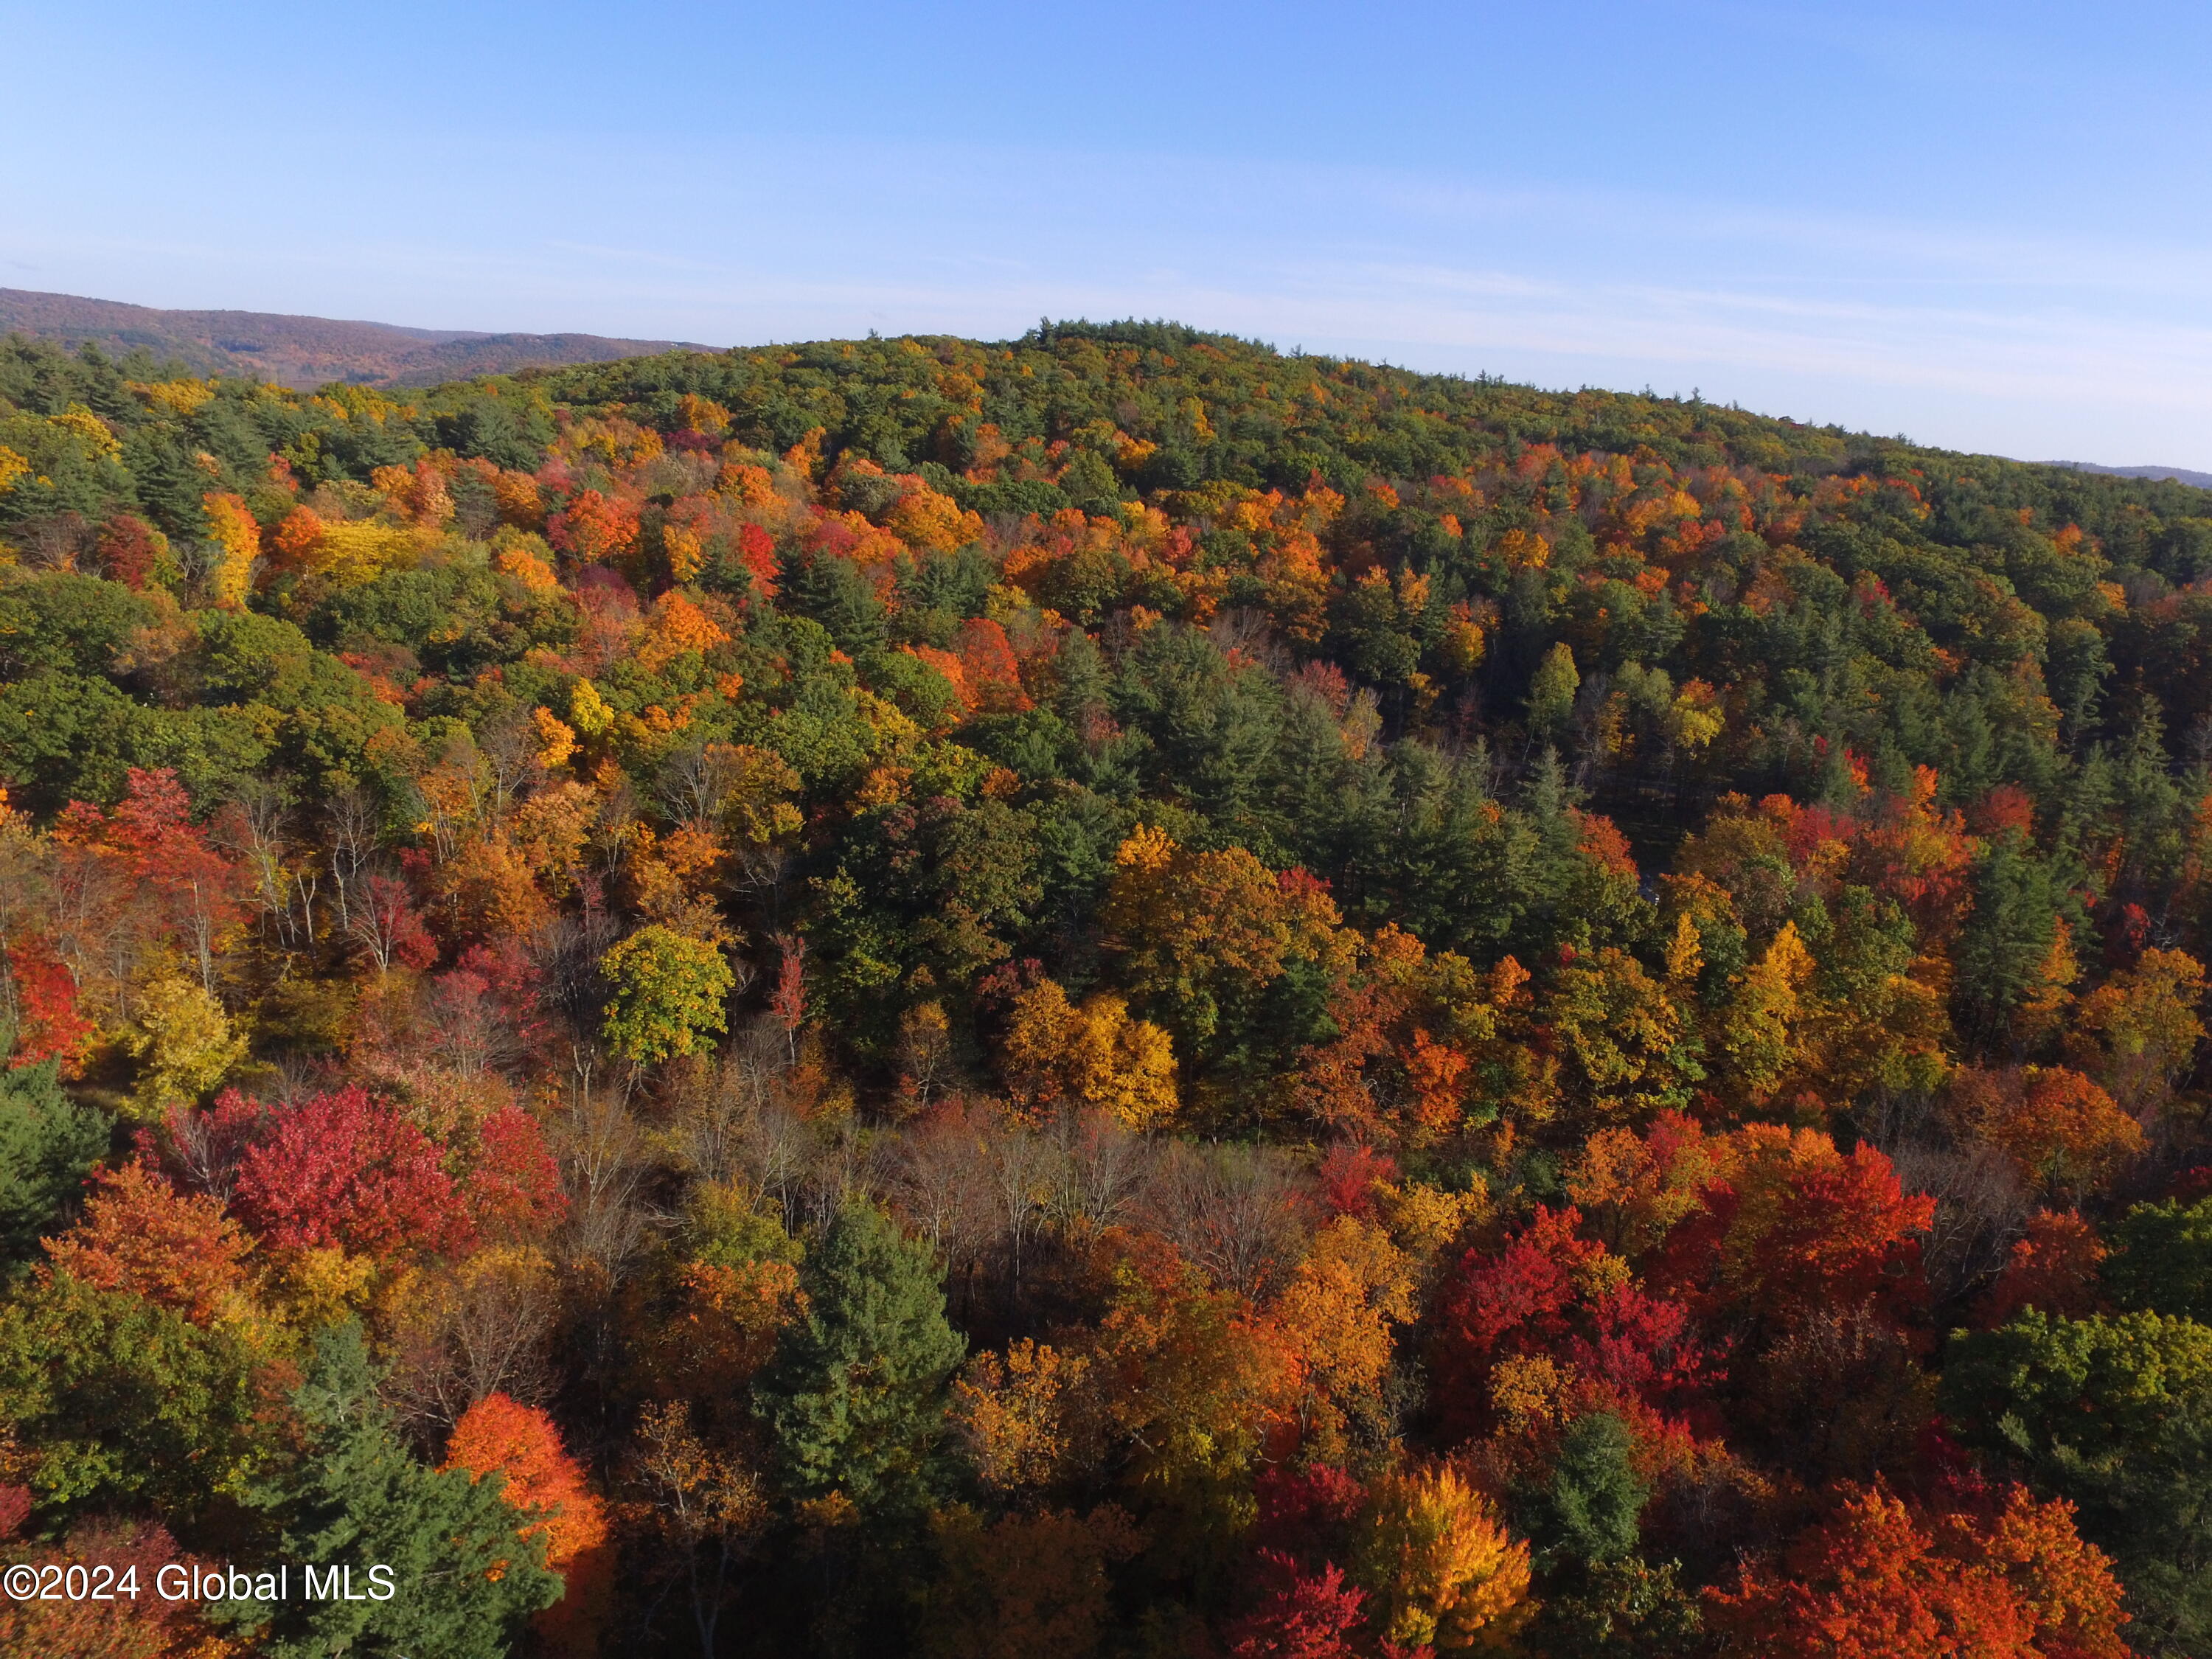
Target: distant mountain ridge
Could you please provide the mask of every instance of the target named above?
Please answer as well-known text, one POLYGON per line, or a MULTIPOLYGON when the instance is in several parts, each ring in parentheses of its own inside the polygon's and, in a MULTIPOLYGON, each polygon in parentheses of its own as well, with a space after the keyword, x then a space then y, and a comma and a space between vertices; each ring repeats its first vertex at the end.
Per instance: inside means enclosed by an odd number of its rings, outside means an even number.
POLYGON ((249 376, 304 391, 335 380, 383 386, 413 386, 525 368, 605 362, 671 350, 689 343, 609 337, 583 333, 532 334, 413 328, 380 323, 229 310, 171 310, 56 294, 0 288, 0 335, 16 332, 73 345, 90 342, 118 356, 140 347, 198 373, 249 376))
MULTIPOLYGON (((198 374, 245 376, 305 391, 334 381, 389 387, 416 387, 525 369, 607 362, 678 349, 716 350, 696 343, 605 337, 577 332, 544 334, 426 329, 375 322, 234 310, 164 309, 72 295, 0 288, 0 337, 16 332, 72 346, 89 342, 118 356, 142 348, 198 374)), ((2039 463, 2089 473, 2151 480, 2168 479, 2200 489, 2212 489, 2212 471, 2157 465, 2113 466, 2081 461, 2056 460, 2039 463)))
POLYGON ((2212 472, 2170 466, 2146 465, 2114 466, 2069 460, 2059 460, 2043 463, 2091 473, 2153 480, 2169 480, 2202 489, 2212 489, 2212 472))

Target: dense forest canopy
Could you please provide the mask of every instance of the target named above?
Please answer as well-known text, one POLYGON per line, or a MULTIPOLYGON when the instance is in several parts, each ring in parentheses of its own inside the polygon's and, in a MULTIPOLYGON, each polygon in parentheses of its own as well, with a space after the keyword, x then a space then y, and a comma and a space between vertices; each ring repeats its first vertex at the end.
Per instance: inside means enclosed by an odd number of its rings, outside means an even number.
POLYGON ((2212 1651, 2212 1157, 2200 1055, 2212 892, 2212 493, 1938 451, 1649 394, 1556 393, 1277 351, 1166 324, 1048 324, 1011 343, 912 337, 639 358, 394 393, 336 385, 311 394, 12 338, 0 367, 0 1547, 18 1561, 386 1561, 418 1589, 388 1602, 0 1605, 8 1641, 45 1652, 1034 1655, 2124 1655, 2212 1651))

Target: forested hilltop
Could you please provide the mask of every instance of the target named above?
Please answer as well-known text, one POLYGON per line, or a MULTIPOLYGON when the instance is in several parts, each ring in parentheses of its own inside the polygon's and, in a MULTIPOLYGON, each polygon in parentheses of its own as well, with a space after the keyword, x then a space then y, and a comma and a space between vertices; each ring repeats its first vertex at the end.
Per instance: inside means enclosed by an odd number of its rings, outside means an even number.
POLYGON ((287 390, 12 340, 0 368, 0 1549, 14 1562, 390 1563, 404 1586, 390 1602, 0 1602, 0 1650, 126 1656, 619 1654, 1371 1659, 1469 1654, 2095 1659, 2212 1651, 2212 1155, 2201 1058, 2212 884, 2212 492, 1930 450, 1684 401, 1415 375, 1155 325, 1049 325, 1013 343, 905 337, 651 357, 401 392, 287 390))
POLYGON ((155 378, 187 374, 240 375, 308 391, 331 381, 384 386, 423 386, 465 376, 618 358, 677 349, 683 342, 611 338, 583 334, 538 335, 409 328, 376 323, 234 310, 195 311, 156 308, 71 295, 0 288, 0 335, 20 334, 71 349, 89 343, 105 353, 143 350, 165 362, 144 366, 155 378))

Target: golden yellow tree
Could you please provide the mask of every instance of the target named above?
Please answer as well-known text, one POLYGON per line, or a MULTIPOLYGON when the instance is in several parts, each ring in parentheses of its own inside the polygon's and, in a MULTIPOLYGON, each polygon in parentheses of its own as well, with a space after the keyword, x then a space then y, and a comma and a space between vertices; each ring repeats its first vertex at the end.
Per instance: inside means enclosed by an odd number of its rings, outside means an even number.
POLYGON ((1356 1551, 1354 1574, 1373 1595, 1374 1616, 1386 1638, 1407 1649, 1431 1645, 1439 1655, 1504 1651, 1535 1609, 1528 1599, 1532 1573, 1528 1544, 1511 1539, 1491 1502, 1449 1466, 1385 1475, 1370 1494, 1356 1551))
POLYGON ((1146 1127, 1172 1117, 1176 1107, 1176 1065, 1168 1033, 1149 1021, 1130 1018, 1125 1000, 1110 993, 1097 993, 1072 1007, 1060 985, 1047 979, 1021 993, 1013 1006, 1002 1052, 1009 1088, 1018 1104, 1031 1109, 1074 1106, 1105 1110, 1130 1127, 1146 1127))
POLYGON ((1122 953, 1127 980, 1143 994, 1177 1010, 1178 1023, 1200 1036, 1212 1035, 1220 1018, 1221 998, 1241 988, 1266 984, 1279 975, 1292 938, 1277 881, 1255 855, 1241 847, 1218 852, 1192 852, 1155 827, 1141 827, 1118 848, 1103 920, 1122 953))
POLYGON ((243 501, 232 493, 211 492, 203 497, 209 539, 216 553, 208 578, 211 598, 217 606, 227 609, 239 609, 251 590, 253 568, 260 554, 260 529, 243 501))
POLYGON ((124 1043, 144 1066, 133 1099, 140 1112, 152 1118, 171 1103, 198 1102, 245 1056, 249 1041, 245 1034, 234 1032, 223 1008, 193 979, 181 973, 168 973, 151 981, 137 997, 134 1027, 125 1036, 124 1043))
POLYGON ((2120 1104, 2146 1121, 2161 1107, 2192 1060, 2205 1029, 2197 1013, 2206 991, 2205 968, 2193 957, 2181 950, 2146 950, 2134 968, 2116 975, 2080 1002, 2071 1049, 2081 1068, 2094 1074, 2120 1104))
POLYGON ((1347 1430, 1358 1419, 1374 1423, 1395 1348, 1394 1327, 1411 1322, 1415 1314, 1415 1286, 1408 1258, 1380 1224, 1345 1214, 1326 1224, 1271 1309, 1277 1331, 1299 1361, 1305 1384, 1298 1408, 1306 1452, 1324 1462, 1341 1459, 1348 1449, 1347 1430))
POLYGON ((987 1489, 1018 1504, 1032 1501, 1087 1468, 1097 1450, 1097 1417, 1092 1393, 1087 1387, 1089 1358, 1024 1338, 1011 1344, 1004 1355, 987 1352, 973 1359, 952 1385, 952 1416, 973 1468, 987 1489))
POLYGON ((1804 1019, 1816 963, 1793 922, 1784 922, 1759 960, 1745 973, 1728 1007, 1718 1043, 1732 1079, 1755 1103, 1769 1099, 1802 1057, 1799 1027, 1804 1019))

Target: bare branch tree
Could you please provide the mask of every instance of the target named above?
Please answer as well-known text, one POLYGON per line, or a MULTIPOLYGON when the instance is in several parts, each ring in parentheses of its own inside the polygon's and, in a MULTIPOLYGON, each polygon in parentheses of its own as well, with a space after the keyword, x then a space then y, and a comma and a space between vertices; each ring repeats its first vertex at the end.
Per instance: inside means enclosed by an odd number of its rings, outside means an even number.
POLYGON ((1147 1185, 1143 1208, 1152 1224, 1221 1285, 1256 1297, 1298 1259, 1309 1231, 1310 1199, 1302 1171, 1291 1156, 1276 1148, 1231 1145, 1196 1147, 1177 1143, 1170 1147, 1156 1178, 1147 1185))
POLYGON ((374 858, 377 847, 378 811, 368 792, 356 784, 348 783, 333 792, 326 802, 325 828, 331 868, 334 878, 342 930, 350 934, 352 927, 351 906, 362 874, 374 858))
POLYGON ((2032 1203, 2008 1158, 1991 1146, 1977 1144, 1954 1149, 1909 1142, 1889 1154, 1905 1191, 1930 1194, 1937 1200, 1933 1225, 1923 1243, 1923 1254, 1930 1287, 1940 1307, 1954 1307, 1994 1279, 2007 1263, 2012 1244, 2023 1235, 2032 1203))
POLYGON ((1059 1183, 1051 1200, 1054 1218, 1062 1225, 1079 1222, 1097 1229, 1118 1224, 1129 1218, 1157 1161, 1151 1146, 1108 1112, 1091 1110, 1066 1112, 1054 1118, 1048 1130, 1060 1148, 1059 1183))
POLYGON ((912 1229, 926 1239, 956 1278, 977 1262, 994 1224, 993 1195, 988 1188, 981 1149, 982 1128, 966 1110, 948 1110, 921 1121, 901 1137, 890 1187, 892 1200, 912 1229))
POLYGON ((539 1402, 550 1394, 553 1376, 547 1348, 558 1311, 551 1265, 536 1251, 493 1249, 449 1269, 423 1276, 403 1304, 393 1332, 397 1361, 383 1390, 403 1415, 429 1439, 441 1440, 469 1408, 495 1391, 526 1404, 539 1402))
POLYGON ((647 1134, 618 1094, 595 1084, 586 1070, 568 1091, 564 1107, 556 1121, 554 1139, 569 1205, 564 1242, 570 1258, 594 1267, 609 1285, 623 1282, 648 1231, 651 1222, 641 1197, 652 1160, 647 1134))
POLYGON ((1061 1152, 1058 1142, 1014 1120, 1004 1120, 991 1127, 982 1143, 998 1248, 1004 1252, 1008 1267, 1008 1292, 1017 1305, 1022 1297, 1026 1243, 1047 1223, 1051 1199, 1060 1183, 1061 1152))

